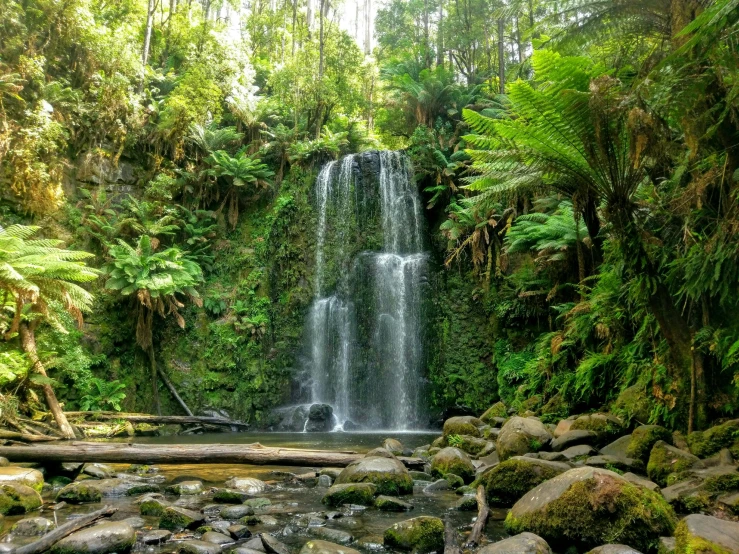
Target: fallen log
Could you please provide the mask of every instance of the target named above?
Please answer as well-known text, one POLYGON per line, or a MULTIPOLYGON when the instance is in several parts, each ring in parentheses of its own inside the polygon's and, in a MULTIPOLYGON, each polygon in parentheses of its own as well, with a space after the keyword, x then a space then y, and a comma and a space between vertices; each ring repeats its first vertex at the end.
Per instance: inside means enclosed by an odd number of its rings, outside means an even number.
POLYGON ((249 425, 241 422, 235 421, 220 417, 204 416, 162 416, 146 414, 137 414, 110 412, 64 412, 68 418, 87 417, 96 420, 124 420, 134 423, 165 424, 176 424, 185 425, 189 424, 210 425, 233 427, 244 429, 248 429, 249 425))
POLYGON ((59 437, 37 434, 24 433, 4 430, 0 430, 0 440, 14 440, 24 442, 42 442, 57 441, 61 439, 59 437))
MULTIPOLYGON (((126 463, 155 464, 236 464, 273 465, 308 467, 344 467, 351 463, 364 457, 364 454, 348 451, 329 451, 266 447, 258 443, 248 444, 189 444, 183 445, 136 443, 84 442, 67 442, 57 445, 0 447, 0 455, 14 462, 64 463, 69 462, 126 463)), ((423 468, 424 462, 421 458, 398 457, 406 466, 412 469, 423 468)))
POLYGON ((476 494, 476 498, 478 506, 478 515, 465 545, 466 548, 473 548, 479 545, 481 536, 486 524, 489 514, 489 509, 486 498, 486 492, 484 486, 480 485, 477 489, 476 494))
POLYGON ((89 526, 101 518, 107 517, 118 511, 118 509, 110 506, 105 506, 104 508, 69 521, 48 533, 35 542, 22 546, 14 550, 14 554, 38 554, 47 551, 59 541, 77 531, 89 526))

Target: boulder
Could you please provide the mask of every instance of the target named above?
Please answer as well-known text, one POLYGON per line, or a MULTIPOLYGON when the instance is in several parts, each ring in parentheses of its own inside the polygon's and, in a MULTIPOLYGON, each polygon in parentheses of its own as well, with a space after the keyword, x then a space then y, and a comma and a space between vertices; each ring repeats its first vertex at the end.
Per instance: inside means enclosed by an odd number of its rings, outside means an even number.
POLYGON ((232 524, 226 529, 230 535, 234 540, 239 540, 247 538, 251 536, 251 532, 245 525, 237 524, 232 524))
POLYGON ((318 539, 313 539, 304 544, 299 554, 361 554, 359 551, 345 546, 318 539))
POLYGON ((729 493, 719 496, 717 500, 718 504, 722 507, 735 515, 739 515, 739 492, 732 492, 734 493, 729 493))
POLYGON ((159 523, 159 527, 163 529, 173 530, 190 529, 195 529, 204 523, 205 519, 204 514, 176 506, 170 506, 165 508, 159 523))
POLYGON ((142 516, 151 516, 160 517, 164 512, 164 511, 170 504, 161 499, 148 496, 140 500, 139 505, 139 511, 142 516))
POLYGON ((42 501, 41 497, 37 491, 29 486, 18 483, 16 484, 6 484, 0 485, 0 515, 20 515, 37 509, 42 506, 42 501))
POLYGON ((508 415, 506 406, 502 401, 498 401, 485 411, 479 418, 483 423, 495 426, 498 418, 507 418, 508 415))
POLYGON ((431 464, 431 474, 435 477, 443 477, 448 474, 452 473, 459 476, 467 483, 471 482, 475 476, 475 468, 471 460, 467 454, 458 448, 448 447, 441 450, 432 457, 431 464))
POLYGON ((9 484, 19 484, 28 486, 40 492, 44 482, 43 474, 39 470, 30 468, 25 468, 14 466, 7 466, 5 467, 0 467, 0 485, 9 484))
POLYGON ((598 435, 594 431, 586 430, 571 430, 552 440, 550 444, 552 451, 557 452, 562 451, 570 447, 584 444, 589 445, 594 443, 598 435))
POLYGON ((552 437, 549 431, 542 422, 534 418, 512 417, 502 427, 496 442, 496 449, 501 462, 513 456, 519 456, 531 452, 537 452, 548 445, 552 437))
POLYGON ((571 430, 571 427, 574 421, 574 418, 568 418, 559 421, 553 432, 554 437, 557 438, 571 430))
POLYGON ((234 542, 231 536, 226 535, 215 531, 208 531, 202 535, 201 540, 208 543, 220 545, 229 544, 234 542))
POLYGON ((424 487, 423 491, 426 493, 431 493, 439 491, 447 490, 451 490, 451 484, 445 479, 439 479, 431 483, 424 487))
POLYGON ((402 455, 404 450, 402 443, 398 439, 388 438, 383 441, 382 448, 383 448, 395 455, 402 455))
POLYGON ((57 502, 63 501, 69 504, 79 504, 99 502, 102 500, 102 493, 97 487, 92 485, 86 480, 81 482, 75 482, 68 485, 63 488, 57 493, 56 498, 57 502))
POLYGON ((330 431, 334 428, 333 419, 333 408, 327 404, 312 404, 308 412, 308 419, 305 427, 305 431, 310 432, 325 432, 330 431))
POLYGON ((444 524, 441 519, 429 516, 422 516, 396 523, 384 532, 384 544, 386 548, 413 552, 419 554, 444 551, 444 524))
POLYGON ((367 506, 371 506, 374 502, 374 497, 378 489, 374 483, 344 483, 340 484, 336 484, 329 488, 327 492, 322 499, 322 503, 332 507, 336 507, 346 504, 355 504, 367 506))
POLYGON ((375 485, 379 494, 394 495, 411 494, 413 490, 413 480, 404 465, 399 460, 380 457, 366 457, 350 464, 340 473, 335 482, 336 484, 357 483, 371 483, 375 485))
POLYGON ((624 426, 622 420, 617 417, 610 414, 598 413, 579 416, 571 425, 570 430, 588 430, 593 431, 598 435, 598 444, 605 444, 622 434, 624 430, 624 426))
POLYGON ((614 472, 590 467, 582 467, 569 470, 541 484, 524 495, 513 507, 506 518, 505 525, 510 533, 532 532, 542 537, 553 547, 565 549, 572 546, 582 551, 601 545, 603 537, 646 551, 663 535, 671 535, 676 523, 676 517, 672 509, 659 494, 633 484, 614 472))
MULTIPOLYGON (((260 536, 265 551, 271 554, 290 554, 290 549, 285 545, 274 537, 266 533, 262 533, 260 536)), ((250 543, 248 543, 244 546, 249 546, 250 543)))
POLYGON ((660 488, 657 484, 649 480, 630 472, 627 472, 622 475, 622 477, 632 483, 647 489, 655 492, 659 492, 660 488))
POLYGON ((219 554, 223 551, 220 545, 205 541, 191 539, 178 543, 178 552, 182 554, 219 554))
POLYGON ((591 550, 586 554, 642 554, 641 552, 629 546, 617 544, 607 544, 609 545, 604 545, 591 550))
POLYGON ((114 477, 115 473, 112 468, 104 464, 92 463, 88 464, 85 464, 82 469, 82 473, 98 479, 109 479, 114 477))
POLYGON ((354 538, 352 534, 348 532, 323 526, 318 527, 309 527, 308 532, 313 535, 328 541, 340 544, 348 544, 354 541, 354 538))
POLYGON ((540 537, 532 533, 525 532, 488 545, 477 551, 477 554, 551 554, 552 551, 546 541, 540 537))
POLYGON ((676 539, 673 537, 660 537, 658 549, 658 554, 674 554, 676 547, 676 539))
POLYGON ((172 536, 172 532, 167 530, 161 530, 157 529, 148 531, 140 537, 141 542, 146 545, 160 545, 169 540, 172 536))
MULTIPOLYGON (((563 458, 569 461, 574 461, 587 458, 592 456, 596 454, 595 449, 589 445, 584 444, 582 445, 572 446, 562 451, 561 454, 563 458)), ((540 453, 542 455, 546 453, 540 453)))
POLYGON ((55 528, 55 524, 50 520, 43 517, 34 517, 20 520, 13 525, 11 529, 11 534, 15 536, 40 536, 45 534, 55 528))
POLYGON ((396 497, 380 495, 375 500, 375 507, 382 511, 391 511, 395 512, 408 511, 412 510, 415 506, 396 497))
POLYGON ((365 457, 375 457, 396 458, 395 454, 386 449, 382 447, 378 447, 373 449, 366 453, 365 457))
POLYGON ((51 554, 110 554, 115 553, 119 554, 130 552, 136 541, 136 536, 134 528, 124 522, 111 522, 107 521, 78 531, 64 538, 54 545, 51 550, 51 554))
POLYGON ((173 484, 165 488, 167 493, 178 495, 196 495, 203 492, 203 486, 202 482, 194 480, 188 480, 173 484))
POLYGON ((647 422, 650 417, 652 407, 650 403, 649 398, 643 385, 633 385, 623 390, 611 406, 612 412, 621 416, 628 422, 634 420, 641 423, 647 422))
POLYGON ((485 455, 495 450, 495 444, 483 438, 474 437, 469 435, 457 435, 455 443, 455 447, 456 447, 473 456, 480 455, 485 455))
POLYGON ((480 437, 480 433, 479 428, 485 424, 480 419, 470 416, 456 416, 446 420, 443 425, 443 436, 448 437, 451 435, 468 435, 474 437, 480 437))
POLYGON ((507 460, 488 470, 479 479, 479 483, 485 487, 488 500, 492 505, 507 506, 512 505, 527 492, 543 482, 571 469, 568 464, 560 462, 553 462, 532 458, 517 456, 507 460))
POLYGON ((216 489, 213 495, 213 501, 218 503, 229 504, 240 504, 250 497, 247 493, 238 490, 224 489, 216 489))
POLYGON ((641 425, 632 432, 631 439, 627 448, 626 453, 627 457, 641 460, 644 464, 648 462, 652 448, 658 441, 662 441, 667 444, 672 444, 672 433, 663 427, 656 425, 641 425))
POLYGON ((258 494, 262 492, 266 489, 266 484, 262 481, 258 479, 249 477, 234 477, 225 482, 225 486, 230 489, 234 489, 238 491, 252 495, 258 494))
POLYGON ((237 520, 249 515, 253 515, 254 511, 253 507, 249 506, 241 505, 234 505, 223 508, 219 513, 220 517, 226 520, 237 520))
POLYGON ((696 431, 687 435, 687 442, 692 453, 700 458, 704 458, 717 453, 724 448, 729 448, 739 441, 739 419, 733 419, 703 431, 696 431))
POLYGON ((600 455, 587 458, 584 463, 589 466, 625 472, 630 471, 643 472, 644 466, 640 460, 615 456, 600 455))
POLYGON ((631 435, 625 435, 606 445, 599 449, 600 454, 620 457, 624 458, 628 457, 627 452, 632 439, 631 435))
POLYGON ((691 478, 661 489, 661 493, 667 502, 671 504, 676 511, 686 513, 700 512, 707 508, 710 503, 710 496, 705 492, 702 481, 697 478, 691 478))
POLYGON ((685 472, 697 464, 699 460, 696 456, 672 446, 665 441, 659 440, 654 445, 648 460, 647 469, 647 473, 650 479, 662 487, 668 486, 667 479, 670 474, 685 472))
POLYGON ((726 554, 739 552, 739 523, 720 519, 710 516, 698 514, 692 514, 684 518, 678 525, 675 531, 676 545, 676 553, 681 554, 726 554))

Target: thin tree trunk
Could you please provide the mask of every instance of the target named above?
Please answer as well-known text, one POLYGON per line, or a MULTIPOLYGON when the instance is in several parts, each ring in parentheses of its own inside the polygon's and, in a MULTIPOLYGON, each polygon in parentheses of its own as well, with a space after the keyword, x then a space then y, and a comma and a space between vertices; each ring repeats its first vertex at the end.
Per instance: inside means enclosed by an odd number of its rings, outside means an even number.
POLYGON ((444 65, 443 46, 443 0, 439 0, 439 19, 437 35, 437 65, 442 66, 444 65))
POLYGON ((298 4, 298 0, 293 0, 292 7, 292 55, 295 55, 296 37, 297 10, 298 4))
POLYGON ((325 7, 327 0, 320 0, 319 7, 319 72, 318 77, 319 83, 322 79, 324 70, 324 48, 325 44, 324 29, 325 7))
POLYGON ((365 0, 365 54, 370 56, 371 52, 371 23, 372 13, 371 15, 372 5, 371 0, 365 0))
POLYGON ((505 94, 505 64, 504 31, 504 21, 502 18, 497 20, 498 42, 498 62, 499 84, 499 94, 505 94))
MULTIPOLYGON (((19 329, 19 333, 21 342, 21 346, 31 362, 33 370, 45 379, 49 379, 45 370, 38 356, 34 332, 26 323, 21 322, 19 329)), ((69 439, 75 439, 75 434, 64 413, 50 384, 44 383, 42 387, 47 404, 56 422, 63 437, 69 439)))
POLYGON ((152 392, 153 396, 154 407, 157 415, 161 415, 161 408, 158 389, 158 375, 153 344, 149 346, 147 353, 150 359, 152 392))
POLYGON ((174 386, 163 371, 158 367, 158 372, 167 387, 188 416, 193 416, 193 414, 182 398, 180 396, 174 386))
POLYGON ((306 23, 308 37, 309 41, 312 35, 313 17, 313 0, 307 0, 306 17, 306 23))
POLYGON ((516 27, 516 42, 519 60, 519 64, 523 62, 524 58, 523 57, 523 51, 521 39, 521 34, 518 14, 515 19, 516 27))
POLYGON ((148 61, 153 23, 153 18, 156 5, 154 0, 148 0, 147 15, 147 19, 145 33, 143 50, 142 57, 142 63, 145 67, 148 61))
POLYGON ((426 69, 431 67, 432 60, 430 52, 430 44, 429 21, 429 7, 428 0, 424 0, 424 10, 423 14, 424 18, 424 62, 426 69))

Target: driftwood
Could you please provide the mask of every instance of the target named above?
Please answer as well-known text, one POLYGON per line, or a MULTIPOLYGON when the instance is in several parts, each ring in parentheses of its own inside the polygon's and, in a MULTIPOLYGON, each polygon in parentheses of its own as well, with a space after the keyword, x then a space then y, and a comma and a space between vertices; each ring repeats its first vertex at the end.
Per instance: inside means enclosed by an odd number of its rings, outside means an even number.
POLYGON ((478 507, 478 514, 477 519, 467 540, 465 546, 469 548, 473 548, 479 545, 482 534, 489 515, 489 509, 486 498, 486 492, 484 486, 480 485, 477 489, 476 496, 478 507))
POLYGON ((69 521, 48 533, 35 542, 22 546, 14 550, 14 554, 38 554, 48 550, 65 537, 90 525, 100 519, 111 515, 118 511, 118 509, 110 506, 105 506, 104 508, 69 521))
MULTIPOLYGON (((212 464, 227 463, 265 465, 278 465, 308 467, 343 467, 364 457, 364 454, 348 451, 329 451, 266 447, 260 444, 195 444, 179 445, 135 443, 86 442, 65 442, 58 445, 0 447, 0 455, 14 462, 64 463, 69 462, 130 463, 153 464, 212 464)), ((411 469, 421 468, 424 464, 423 459, 401 457, 398 459, 411 469)))
POLYGON ((200 416, 162 416, 146 414, 132 413, 104 412, 64 412, 70 418, 87 417, 93 420, 124 420, 134 423, 165 424, 177 424, 184 425, 188 424, 207 425, 212 425, 232 427, 236 427, 244 429, 249 427, 249 425, 241 422, 235 421, 220 417, 200 416))
POLYGON ((23 442, 47 442, 60 440, 60 438, 46 435, 25 433, 4 430, 0 430, 0 440, 15 440, 23 442))
POLYGON ((457 534, 453 526, 447 518, 445 523, 444 544, 444 554, 461 554, 461 550, 457 543, 457 534))

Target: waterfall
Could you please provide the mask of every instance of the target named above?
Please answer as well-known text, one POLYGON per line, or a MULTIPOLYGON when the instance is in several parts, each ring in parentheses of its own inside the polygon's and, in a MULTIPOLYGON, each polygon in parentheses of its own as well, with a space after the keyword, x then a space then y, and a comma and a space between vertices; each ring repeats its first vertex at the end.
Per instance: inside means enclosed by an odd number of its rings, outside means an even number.
POLYGON ((427 280, 428 255, 423 249, 423 219, 421 202, 412 178, 410 163, 402 153, 384 151, 351 155, 325 165, 320 172, 315 184, 316 234, 315 296, 306 323, 306 353, 310 383, 310 402, 332 405, 338 428, 354 426, 378 429, 417 429, 425 426, 423 399, 424 333, 424 307, 422 290, 427 280))

